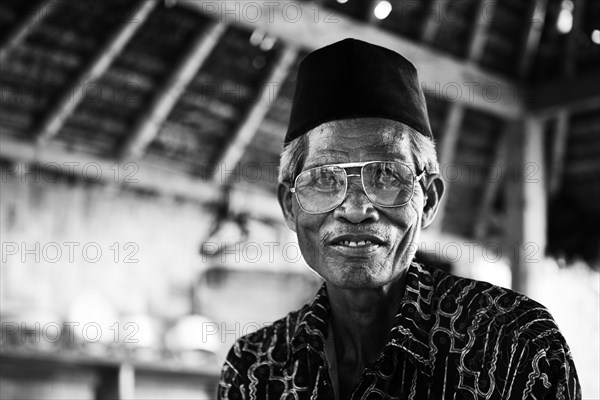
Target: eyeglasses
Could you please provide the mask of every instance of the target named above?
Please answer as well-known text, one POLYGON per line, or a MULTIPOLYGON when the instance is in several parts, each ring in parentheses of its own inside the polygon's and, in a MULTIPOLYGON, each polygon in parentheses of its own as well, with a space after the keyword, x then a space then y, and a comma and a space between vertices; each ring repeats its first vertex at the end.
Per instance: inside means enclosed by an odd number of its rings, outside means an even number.
POLYGON ((360 176, 363 189, 369 200, 374 204, 381 207, 400 207, 410 202, 414 193, 415 183, 420 181, 426 173, 426 169, 418 175, 406 164, 393 161, 371 161, 367 162, 335 164, 316 167, 302 172, 294 179, 294 185, 289 191, 295 193, 297 201, 303 210, 310 214, 316 214, 328 212, 341 205, 347 196, 348 176, 360 176), (360 167, 360 174, 348 174, 345 169, 360 167))

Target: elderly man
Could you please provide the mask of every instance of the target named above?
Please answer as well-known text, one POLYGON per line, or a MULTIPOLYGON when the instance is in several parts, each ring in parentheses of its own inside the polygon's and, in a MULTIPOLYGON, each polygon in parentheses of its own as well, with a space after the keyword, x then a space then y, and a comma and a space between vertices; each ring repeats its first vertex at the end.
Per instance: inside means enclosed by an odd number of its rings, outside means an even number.
POLYGON ((574 399, 582 397, 569 348, 548 311, 543 306, 515 292, 483 282, 456 277, 413 262, 420 231, 433 221, 444 190, 424 100, 415 69, 407 59, 390 50, 350 38, 310 53, 301 63, 290 122, 281 158, 278 197, 288 227, 296 233, 304 259, 325 281, 313 302, 262 329, 239 339, 230 351, 224 366, 218 391, 220 399, 574 399))

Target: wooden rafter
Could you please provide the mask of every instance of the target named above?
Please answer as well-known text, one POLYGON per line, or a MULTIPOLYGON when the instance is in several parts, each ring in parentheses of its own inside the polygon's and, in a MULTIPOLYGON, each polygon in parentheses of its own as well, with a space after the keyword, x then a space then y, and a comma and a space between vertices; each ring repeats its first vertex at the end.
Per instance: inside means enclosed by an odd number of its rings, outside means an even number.
POLYGON ((425 48, 421 45, 372 25, 363 23, 319 7, 301 2, 290 1, 274 2, 247 2, 200 0, 180 0, 180 4, 194 9, 211 18, 244 26, 251 29, 258 29, 287 42, 310 50, 325 46, 348 37, 354 37, 398 51, 414 63, 419 71, 420 80, 428 88, 439 91, 443 94, 451 86, 460 89, 461 93, 456 100, 471 107, 510 119, 518 118, 522 113, 522 106, 514 101, 514 95, 519 92, 513 83, 497 75, 484 71, 472 63, 461 61, 432 49, 425 48))
POLYGON ((253 138, 274 101, 297 57, 298 51, 294 46, 284 46, 271 71, 263 83, 261 92, 256 102, 246 116, 233 136, 231 143, 218 163, 213 180, 224 183, 227 178, 222 176, 224 171, 229 171, 233 170, 242 157, 245 150, 253 138))
POLYGON ((146 148, 156 136, 159 130, 180 97, 206 60, 225 31, 227 25, 213 21, 207 29, 197 34, 188 52, 154 96, 148 109, 139 117, 134 126, 132 133, 127 139, 120 155, 122 159, 136 159, 140 157, 146 148))
POLYGON ((46 9, 52 2, 52 0, 45 0, 33 7, 26 16, 5 35, 0 43, 0 64, 4 62, 8 53, 24 39, 27 35, 27 34, 33 30, 35 26, 43 20, 43 15, 46 15, 41 11, 46 9))
POLYGON ((481 0, 479 3, 477 12, 475 17, 476 21, 471 36, 468 54, 468 59, 475 63, 480 60, 485 49, 485 46, 488 40, 489 32, 489 28, 494 17, 493 13, 496 7, 497 0, 481 0))
POLYGON ((50 109, 45 115, 34 135, 40 142, 44 142, 55 136, 72 113, 83 99, 83 91, 76 91, 74 95, 70 88, 98 79, 107 69, 142 25, 157 3, 153 0, 141 0, 130 18, 124 18, 120 27, 116 30, 93 58, 71 82, 50 109))
POLYGON ((527 31, 524 44, 521 50, 521 53, 519 65, 519 76, 522 80, 527 77, 533 65, 534 60, 539 48, 545 22, 548 4, 548 0, 537 0, 532 3, 531 17, 529 21, 529 25, 527 31))
MULTIPOLYGON (((90 176, 109 185, 117 185, 148 189, 169 196, 175 196, 204 203, 211 203, 219 200, 222 194, 220 187, 212 182, 193 178, 175 171, 168 171, 152 163, 139 161, 114 164, 114 160, 109 160, 85 154, 68 151, 63 146, 51 142, 41 147, 31 142, 20 141, 7 136, 0 136, 0 158, 17 163, 17 168, 27 168, 28 172, 33 165, 43 168, 47 164, 53 171, 62 168, 75 176, 85 178, 90 176), (120 173, 115 175, 117 169, 120 173)), ((265 205, 252 210, 252 215, 269 219, 281 219, 281 214, 275 198, 268 193, 254 187, 248 186, 242 183, 235 186, 232 190, 232 205, 238 210, 246 210, 254 204, 265 205)))

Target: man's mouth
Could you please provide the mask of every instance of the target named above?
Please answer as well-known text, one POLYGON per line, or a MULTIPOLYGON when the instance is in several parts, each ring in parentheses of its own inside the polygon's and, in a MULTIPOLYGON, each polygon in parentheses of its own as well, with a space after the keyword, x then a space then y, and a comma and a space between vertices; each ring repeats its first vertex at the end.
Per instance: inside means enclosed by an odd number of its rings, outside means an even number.
POLYGON ((385 240, 375 235, 368 235, 363 234, 359 235, 341 235, 334 238, 329 242, 330 245, 343 247, 354 248, 362 248, 385 245, 385 240))
POLYGON ((373 243, 369 240, 365 240, 367 241, 357 241, 359 242, 351 241, 345 241, 341 243, 341 245, 351 247, 359 247, 367 245, 371 245, 373 243))

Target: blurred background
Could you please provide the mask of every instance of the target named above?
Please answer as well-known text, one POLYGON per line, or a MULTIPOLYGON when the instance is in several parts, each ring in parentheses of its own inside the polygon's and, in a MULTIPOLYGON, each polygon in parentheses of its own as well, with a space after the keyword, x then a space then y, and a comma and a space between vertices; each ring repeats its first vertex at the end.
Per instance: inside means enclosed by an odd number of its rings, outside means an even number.
POLYGON ((294 236, 283 223, 275 196, 278 160, 290 110, 298 63, 308 52, 349 36, 398 50, 416 65, 425 93, 447 193, 434 226, 424 230, 418 258, 457 274, 491 282, 526 294, 550 308, 571 347, 586 399, 599 399, 600 346, 600 2, 595 0, 464 0, 178 1, 0 0, 0 232, 1 236, 0 305, 1 338, 0 397, 4 399, 212 399, 224 357, 236 338, 272 322, 311 299, 321 283, 303 262, 294 236))

